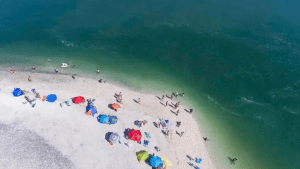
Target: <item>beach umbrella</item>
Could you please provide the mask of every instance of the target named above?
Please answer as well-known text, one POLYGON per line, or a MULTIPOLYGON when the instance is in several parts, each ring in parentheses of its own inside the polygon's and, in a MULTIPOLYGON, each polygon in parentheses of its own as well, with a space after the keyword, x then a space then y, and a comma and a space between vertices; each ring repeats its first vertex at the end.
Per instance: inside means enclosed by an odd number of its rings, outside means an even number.
POLYGON ((79 104, 85 102, 85 98, 82 96, 78 96, 74 98, 74 102, 75 104, 79 104))
POLYGON ((15 88, 12 93, 14 97, 17 97, 25 94, 23 92, 20 88, 15 88))
POLYGON ((141 130, 137 130, 133 129, 128 133, 128 137, 132 140, 134 141, 141 142, 142 135, 140 131, 141 130))
POLYGON ((162 157, 162 161, 164 161, 164 166, 168 167, 172 167, 172 163, 170 161, 167 157, 162 157))
POLYGON ((109 141, 112 142, 118 142, 120 140, 120 136, 116 133, 112 133, 109 137, 109 141))
POLYGON ((102 123, 108 123, 109 119, 108 115, 101 115, 98 119, 99 122, 102 123))
POLYGON ((167 129, 171 127, 172 126, 172 122, 169 120, 161 120, 162 127, 163 129, 167 129))
POLYGON ((97 111, 93 105, 92 107, 91 103, 87 108, 86 112, 87 110, 87 115, 90 115, 94 116, 97 112, 97 111))
POLYGON ((116 109, 120 108, 120 105, 116 103, 113 103, 112 106, 113 109, 116 109))
POLYGON ((47 101, 50 102, 55 102, 57 100, 57 96, 55 94, 51 94, 47 96, 47 101))
POLYGON ((137 157, 139 161, 139 162, 144 161, 149 158, 149 153, 146 151, 143 152, 138 154, 137 157))
POLYGON ((110 116, 109 119, 109 123, 112 124, 116 124, 118 120, 119 119, 115 116, 110 116))
POLYGON ((150 163, 152 167, 158 167, 162 162, 161 158, 157 156, 152 156, 150 160, 150 163))

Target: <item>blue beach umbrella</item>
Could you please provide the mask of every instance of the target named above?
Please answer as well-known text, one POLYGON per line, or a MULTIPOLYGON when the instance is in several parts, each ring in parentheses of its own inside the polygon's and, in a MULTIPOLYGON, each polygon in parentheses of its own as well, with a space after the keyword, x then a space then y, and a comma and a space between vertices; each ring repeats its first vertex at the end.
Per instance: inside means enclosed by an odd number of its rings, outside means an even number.
POLYGON ((152 156, 150 160, 150 163, 152 167, 158 167, 162 162, 161 158, 157 156, 152 156))
POLYGON ((109 119, 110 118, 106 115, 101 115, 98 119, 99 122, 102 123, 108 123, 109 119))
POLYGON ((109 119, 109 123, 112 124, 116 124, 118 120, 119 119, 115 116, 110 116, 109 119))
POLYGON ((55 94, 51 94, 47 96, 47 101, 50 102, 55 102, 57 100, 57 96, 55 94))
POLYGON ((19 88, 15 88, 12 93, 14 96, 15 97, 16 97, 20 96, 24 94, 22 90, 19 88))

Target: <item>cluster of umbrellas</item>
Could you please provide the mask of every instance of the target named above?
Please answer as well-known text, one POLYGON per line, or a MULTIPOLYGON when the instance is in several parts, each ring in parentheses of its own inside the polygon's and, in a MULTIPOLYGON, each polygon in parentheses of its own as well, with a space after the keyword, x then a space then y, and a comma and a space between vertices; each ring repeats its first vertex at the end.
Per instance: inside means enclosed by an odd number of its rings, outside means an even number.
MULTIPOLYGON (((166 157, 151 156, 147 151, 143 151, 137 155, 139 162, 143 161, 148 160, 151 166, 156 168, 157 169, 164 169, 167 167, 172 167, 172 165, 168 158, 166 157)), ((111 116, 105 114, 98 116, 98 120, 100 123, 109 124, 116 124, 118 120, 119 119, 115 116, 111 116)), ((140 130, 132 129, 128 132, 128 137, 129 139, 134 141, 141 142, 142 136, 142 134, 140 130)), ((97 112, 93 104, 93 102, 89 102, 89 105, 88 105, 86 110, 88 115, 90 115, 94 116, 97 112)), ((109 137, 109 141, 113 143, 119 142, 120 141, 120 137, 118 133, 111 133, 109 137)), ((18 97, 24 95, 24 92, 19 88, 15 88, 13 92, 12 93, 14 97, 18 97)), ((167 128, 171 127, 172 123, 168 120, 166 120, 162 119, 161 122, 163 129, 167 129, 167 128)), ((79 104, 85 102, 85 98, 81 96, 78 96, 73 99, 74 104, 79 104)), ((49 94, 45 99, 49 102, 54 102, 57 100, 57 96, 54 94, 49 94)), ((112 106, 113 109, 116 110, 121 106, 115 102, 112 106)))
POLYGON ((139 162, 147 160, 149 160, 149 162, 151 166, 156 168, 157 169, 165 169, 167 167, 172 167, 172 163, 170 161, 167 157, 163 157, 148 155, 150 154, 146 151, 143 151, 137 155, 137 157, 139 161, 139 162))
POLYGON ((115 116, 111 116, 104 114, 99 116, 98 115, 98 120, 100 123, 107 124, 116 124, 118 120, 119 119, 115 116))
MULTIPOLYGON (((18 97, 24 95, 24 92, 19 88, 15 88, 12 93, 14 97, 18 97)), ((56 94, 49 94, 46 98, 47 101, 50 102, 54 102, 58 99, 57 98, 56 94)))

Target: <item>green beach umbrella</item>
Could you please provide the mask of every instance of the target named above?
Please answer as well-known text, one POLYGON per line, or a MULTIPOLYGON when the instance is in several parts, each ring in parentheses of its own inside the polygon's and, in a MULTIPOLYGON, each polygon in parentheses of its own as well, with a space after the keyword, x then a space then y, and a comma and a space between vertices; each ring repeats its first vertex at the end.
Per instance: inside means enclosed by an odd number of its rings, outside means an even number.
POLYGON ((146 150, 145 152, 139 153, 137 157, 138 157, 139 162, 144 161, 148 158, 149 158, 149 154, 146 150))

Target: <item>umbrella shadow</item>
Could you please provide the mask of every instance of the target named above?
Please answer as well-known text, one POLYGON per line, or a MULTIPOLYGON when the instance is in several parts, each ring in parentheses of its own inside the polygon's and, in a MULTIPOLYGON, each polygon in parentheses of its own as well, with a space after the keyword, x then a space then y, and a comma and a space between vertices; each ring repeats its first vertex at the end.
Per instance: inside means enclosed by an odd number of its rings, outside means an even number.
POLYGON ((132 130, 128 128, 127 129, 126 128, 124 132, 124 136, 127 140, 128 138, 128 133, 132 130))
POLYGON ((73 104, 74 102, 75 104, 74 99, 76 97, 71 97, 73 98, 70 98, 73 104))
POLYGON ((108 108, 112 109, 113 110, 114 110, 112 106, 112 104, 108 104, 108 108))
POLYGON ((105 139, 107 142, 111 142, 109 140, 110 135, 114 133, 113 132, 109 132, 105 134, 105 139))
POLYGON ((137 127, 141 127, 139 125, 139 120, 135 120, 134 123, 134 125, 139 126, 137 127))

